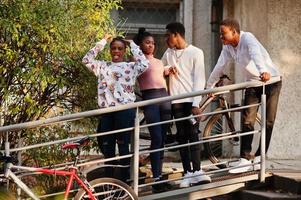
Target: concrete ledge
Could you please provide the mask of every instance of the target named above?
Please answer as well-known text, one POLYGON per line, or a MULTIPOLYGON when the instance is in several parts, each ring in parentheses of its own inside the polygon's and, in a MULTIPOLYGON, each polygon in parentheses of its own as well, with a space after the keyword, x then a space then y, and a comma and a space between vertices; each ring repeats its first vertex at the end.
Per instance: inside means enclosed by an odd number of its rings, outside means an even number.
POLYGON ((276 189, 281 190, 292 193, 297 194, 301 194, 301 173, 274 173, 273 180, 273 184, 275 188, 276 189))
POLYGON ((278 200, 284 200, 288 199, 299 200, 301 199, 301 195, 297 195, 285 193, 286 194, 280 193, 269 191, 257 191, 245 190, 241 192, 241 200, 278 200))

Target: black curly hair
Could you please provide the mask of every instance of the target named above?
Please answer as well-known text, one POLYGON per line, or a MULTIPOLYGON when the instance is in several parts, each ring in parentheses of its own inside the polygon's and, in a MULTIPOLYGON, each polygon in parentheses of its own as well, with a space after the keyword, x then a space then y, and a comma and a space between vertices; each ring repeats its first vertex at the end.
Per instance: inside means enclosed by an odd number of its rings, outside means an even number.
POLYGON ((139 28, 138 33, 134 36, 133 41, 138 45, 140 45, 145 38, 150 36, 153 37, 153 35, 151 33, 147 32, 145 28, 141 27, 143 28, 139 28))
POLYGON ((114 38, 113 38, 111 42, 110 43, 110 48, 115 41, 119 41, 123 43, 125 48, 126 48, 127 45, 123 37, 118 36, 114 38))
POLYGON ((183 24, 178 22, 173 22, 171 23, 170 23, 166 25, 166 29, 170 32, 174 34, 178 33, 179 34, 184 38, 185 36, 185 28, 183 24))
POLYGON ((238 33, 240 34, 240 27, 239 23, 236 19, 228 18, 226 19, 224 19, 220 24, 220 26, 226 26, 233 30, 234 30, 238 33))

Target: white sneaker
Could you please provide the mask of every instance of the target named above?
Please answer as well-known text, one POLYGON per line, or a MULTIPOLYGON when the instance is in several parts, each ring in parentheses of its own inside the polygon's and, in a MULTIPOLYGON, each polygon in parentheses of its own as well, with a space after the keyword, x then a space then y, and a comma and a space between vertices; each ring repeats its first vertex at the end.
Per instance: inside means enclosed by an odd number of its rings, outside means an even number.
POLYGON ((210 176, 206 175, 203 170, 198 170, 200 171, 195 171, 192 176, 191 179, 191 184, 199 184, 210 183, 211 181, 211 180, 210 176))
POLYGON ((245 172, 252 171, 253 167, 251 166, 252 162, 244 158, 240 158, 240 159, 235 165, 234 163, 235 168, 236 166, 237 168, 229 170, 229 173, 241 173, 245 172), (251 165, 249 166, 244 166, 246 165, 251 165))
POLYGON ((180 183, 179 187, 182 188, 190 187, 191 181, 191 176, 193 176, 193 173, 191 172, 187 172, 183 177, 183 178, 180 183))
POLYGON ((256 156, 253 161, 254 165, 255 163, 254 168, 255 172, 256 171, 261 169, 261 163, 260 165, 261 161, 261 157, 260 156, 256 156), (259 164, 256 164, 257 163, 259 164))

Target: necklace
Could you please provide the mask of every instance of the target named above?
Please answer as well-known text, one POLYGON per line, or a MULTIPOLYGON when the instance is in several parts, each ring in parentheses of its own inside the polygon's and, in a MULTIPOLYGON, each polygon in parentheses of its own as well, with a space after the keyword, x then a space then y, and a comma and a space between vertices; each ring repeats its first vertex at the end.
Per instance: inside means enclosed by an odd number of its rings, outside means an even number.
POLYGON ((178 63, 183 54, 185 50, 185 49, 179 54, 181 55, 177 55, 176 50, 174 52, 176 60, 176 63, 178 63))
POLYGON ((187 44, 185 44, 185 47, 180 54, 181 55, 177 55, 176 49, 174 49, 174 53, 176 60, 176 62, 177 64, 184 53, 185 49, 186 51, 187 44))

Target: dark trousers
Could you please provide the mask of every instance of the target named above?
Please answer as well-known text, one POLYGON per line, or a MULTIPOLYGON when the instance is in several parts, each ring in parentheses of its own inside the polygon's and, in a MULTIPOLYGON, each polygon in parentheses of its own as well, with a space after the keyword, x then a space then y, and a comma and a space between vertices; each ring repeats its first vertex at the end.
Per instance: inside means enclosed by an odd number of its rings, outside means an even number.
MULTIPOLYGON (((99 147, 105 158, 115 157, 116 142, 118 146, 119 156, 130 154, 129 153, 129 147, 131 135, 130 136, 131 132, 124 132, 120 133, 112 134, 97 137, 99 147)), ((120 129, 131 127, 134 125, 135 111, 134 109, 130 109, 121 111, 118 112, 108 113, 101 116, 99 124, 96 132, 105 132, 120 129)), ((124 159, 106 162, 106 164, 110 164, 117 165, 115 164, 124 165, 130 165, 130 158, 124 159)), ((129 178, 130 168, 126 167, 127 168, 121 168, 121 173, 120 180, 125 181, 129 178)), ((114 177, 114 168, 108 166, 105 171, 106 176, 110 177, 114 177)))
MULTIPOLYGON (((183 167, 184 173, 198 171, 200 170, 200 144, 196 145, 195 145, 187 147, 183 147, 179 149, 183 167), (192 169, 191 166, 191 162, 192 164, 192 169)), ((177 141, 181 144, 185 144, 189 142, 191 142, 190 143, 199 141, 198 134, 198 125, 193 125, 188 121, 190 120, 181 120, 183 121, 178 121, 176 122, 177 134, 176 133, 177 141)), ((175 119, 185 117, 191 115, 192 105, 192 103, 179 103, 175 104, 172 104, 172 113, 175 119)))
MULTIPOLYGON (((144 107, 144 114, 147 124, 154 123, 171 119, 171 106, 170 102, 161 102, 163 103, 150 105, 144 107)), ((163 124, 161 125, 152 126, 148 128, 150 133, 151 138, 151 142, 150 149, 152 150, 162 148, 164 147, 164 143, 165 137, 169 124, 163 124)), ((161 176, 162 170, 162 162, 164 155, 164 150, 159 152, 155 152, 150 154, 151 167, 152 167, 153 178, 157 178, 161 176)), ((153 99, 156 98, 168 96, 167 90, 163 88, 161 89, 153 89, 145 90, 141 91, 143 100, 153 99)))
MULTIPOLYGON (((266 147, 265 151, 267 152, 270 142, 275 119, 276 115, 279 96, 282 84, 282 81, 280 81, 275 83, 271 84, 265 86, 266 98, 266 147)), ((254 126, 258 109, 258 106, 251 107, 243 110, 243 126, 242 130, 245 132, 254 131, 254 126)), ((245 96, 244 105, 256 104, 261 102, 262 87, 255 87, 251 88, 247 88, 245 92, 245 96)), ((246 155, 250 153, 252 149, 253 134, 245 136, 243 136, 241 143, 241 157, 247 157, 246 155)), ((260 145, 255 155, 256 156, 260 155, 260 145)))

